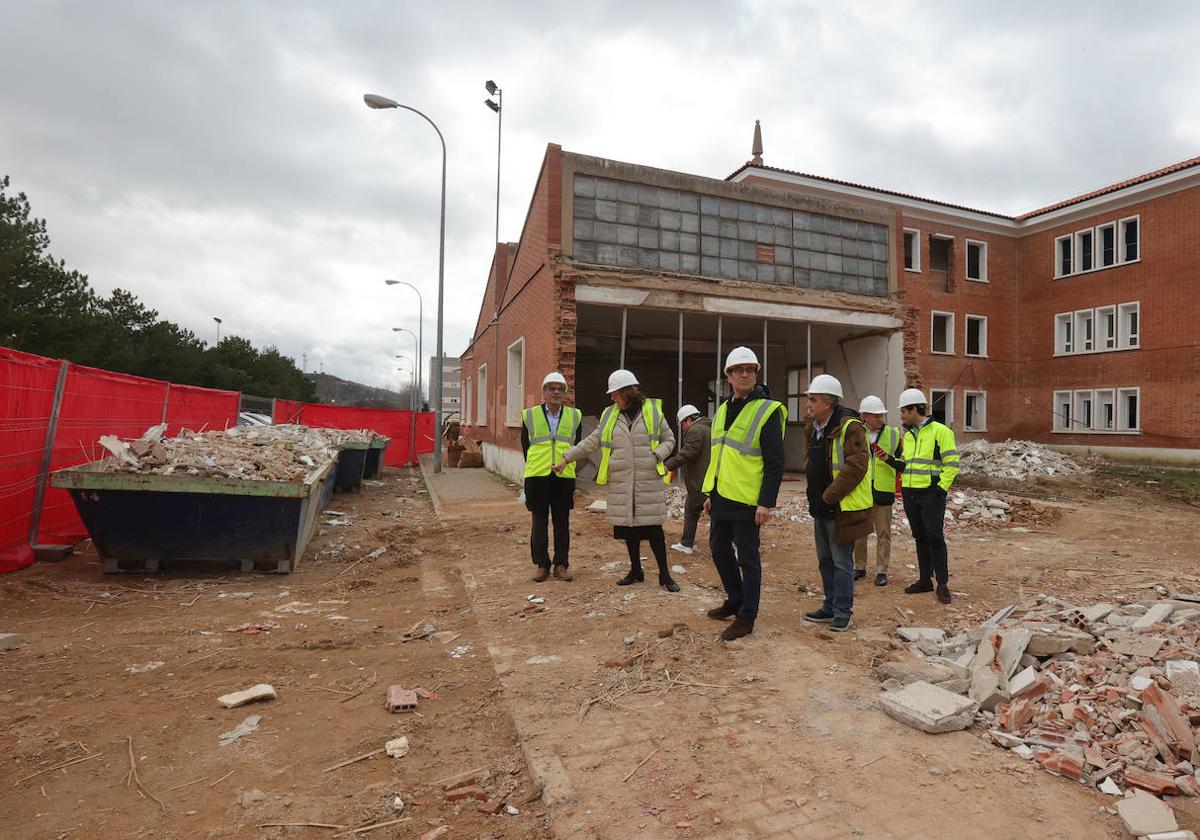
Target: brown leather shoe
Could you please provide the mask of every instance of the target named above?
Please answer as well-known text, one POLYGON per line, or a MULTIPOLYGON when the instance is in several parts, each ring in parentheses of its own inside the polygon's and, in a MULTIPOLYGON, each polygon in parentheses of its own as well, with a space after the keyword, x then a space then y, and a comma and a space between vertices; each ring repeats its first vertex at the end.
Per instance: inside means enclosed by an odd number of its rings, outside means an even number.
POLYGON ((547 580, 550 575, 550 569, 539 565, 532 579, 535 582, 543 582, 547 580))
POLYGON ((721 638, 726 641, 731 641, 753 633, 754 624, 754 620, 738 617, 721 633, 721 638))
POLYGON ((947 585, 938 585, 936 592, 936 597, 939 602, 943 604, 951 604, 951 594, 947 585))
POLYGON ((563 581, 569 581, 573 580, 573 576, 566 565, 558 564, 553 566, 553 575, 555 579, 563 581))
POLYGON ((723 620, 735 616, 737 612, 737 608, 724 605, 708 610, 706 614, 709 618, 717 620, 723 620))

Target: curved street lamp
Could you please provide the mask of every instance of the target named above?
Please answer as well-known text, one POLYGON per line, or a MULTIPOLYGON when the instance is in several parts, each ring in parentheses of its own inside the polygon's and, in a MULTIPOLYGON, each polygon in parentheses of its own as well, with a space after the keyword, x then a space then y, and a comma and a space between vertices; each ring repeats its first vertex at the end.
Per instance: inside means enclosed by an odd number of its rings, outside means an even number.
POLYGON ((446 178, 446 163, 447 157, 444 137, 435 122, 419 110, 386 97, 375 94, 365 94, 363 98, 366 105, 373 109, 402 109, 410 111, 425 119, 435 131, 442 146, 441 198, 440 217, 438 287, 435 384, 436 390, 434 396, 435 406, 434 473, 442 472, 442 454, 440 442, 441 429, 443 420, 442 412, 443 394, 443 361, 444 357, 443 340, 444 266, 445 238, 446 178))

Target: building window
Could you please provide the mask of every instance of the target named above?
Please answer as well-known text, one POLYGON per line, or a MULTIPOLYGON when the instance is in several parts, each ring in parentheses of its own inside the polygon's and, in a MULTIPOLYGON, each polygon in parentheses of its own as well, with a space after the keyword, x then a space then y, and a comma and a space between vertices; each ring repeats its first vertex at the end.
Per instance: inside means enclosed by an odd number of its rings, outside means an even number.
POLYGON ((932 326, 931 351, 935 353, 954 354, 954 314, 950 313, 934 311, 932 315, 932 326))
POLYGON ((907 271, 920 272, 920 234, 919 230, 909 229, 905 229, 903 233, 904 249, 904 266, 907 271))
POLYGON ((524 341, 523 337, 508 346, 507 351, 506 404, 506 424, 512 426, 520 423, 524 400, 524 341))
POLYGON ((802 377, 804 373, 804 368, 798 367, 789 367, 787 371, 786 384, 786 406, 789 424, 796 425, 802 423, 804 419, 801 412, 802 384, 802 377))
POLYGON ((1071 354, 1074 347, 1072 321, 1073 313, 1056 314, 1055 321, 1055 355, 1071 354))
POLYGON ((1073 270, 1073 264, 1072 257, 1073 253, 1072 238, 1070 235, 1056 238, 1056 276, 1061 277, 1070 275, 1073 270))
POLYGON ((471 413, 472 377, 467 377, 464 384, 463 397, 463 406, 462 415, 463 423, 469 425, 473 424, 475 416, 471 413))
POLYGON ((986 431, 986 393, 969 391, 965 393, 964 416, 964 430, 969 431, 986 431))
POLYGON ((987 356, 987 316, 966 315, 966 338, 965 353, 969 356, 987 356))
POLYGON ((1071 426, 1072 410, 1072 393, 1069 391, 1059 391, 1054 393, 1054 420, 1053 429, 1056 431, 1069 431, 1071 426))
POLYGON ((931 271, 949 271, 951 245, 953 241, 952 238, 946 238, 932 235, 929 239, 929 267, 931 271))
POLYGON ((1077 339, 1077 352, 1089 352, 1095 349, 1094 344, 1094 315, 1092 309, 1076 311, 1075 316, 1075 325, 1074 334, 1077 339))
POLYGON ((1089 390, 1075 391, 1074 419, 1073 430, 1091 430, 1093 422, 1093 392, 1089 390))
POLYGON ((974 281, 987 282, 987 243, 979 241, 966 240, 966 279, 974 281))
POLYGON ((1116 263, 1116 230, 1114 222, 1097 228, 1099 251, 1099 267, 1110 267, 1116 263))
POLYGON ((953 420, 953 390, 946 390, 932 389, 930 393, 930 417, 950 427, 953 420))
POLYGON ((1107 350, 1115 350, 1117 346, 1117 320, 1116 309, 1113 305, 1095 309, 1098 332, 1098 349, 1107 350))
POLYGON ((1093 268, 1094 250, 1094 234, 1092 229, 1077 233, 1075 241, 1075 254, 1078 262, 1077 271, 1089 271, 1093 268))
POLYGON ((1094 392, 1095 408, 1095 424, 1094 429, 1100 431, 1110 431, 1115 430, 1116 424, 1115 411, 1116 413, 1115 394, 1114 389, 1098 389, 1094 392))
POLYGON ((1119 345, 1122 349, 1138 347, 1140 342, 1140 302, 1131 302, 1119 305, 1119 345))
POLYGON ((481 426, 488 426, 488 373, 487 364, 485 363, 480 365, 478 372, 478 379, 476 397, 476 425, 481 426))
POLYGON ((1140 431, 1139 398, 1139 388, 1122 388, 1117 390, 1117 430, 1122 431, 1140 431))
POLYGON ((1120 230, 1120 262, 1129 262, 1138 260, 1140 255, 1140 227, 1139 222, 1141 218, 1136 216, 1124 219, 1119 222, 1120 230))

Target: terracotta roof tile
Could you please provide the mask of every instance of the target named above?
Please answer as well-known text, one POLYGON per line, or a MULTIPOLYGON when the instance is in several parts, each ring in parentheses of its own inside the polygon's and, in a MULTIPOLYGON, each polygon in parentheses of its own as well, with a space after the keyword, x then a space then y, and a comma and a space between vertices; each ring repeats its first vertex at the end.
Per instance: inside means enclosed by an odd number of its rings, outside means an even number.
POLYGON ((1015 220, 1022 221, 1059 209, 1132 186, 1143 183, 1196 166, 1200 164, 1200 157, 1195 157, 1105 187, 1017 216, 1015 220))

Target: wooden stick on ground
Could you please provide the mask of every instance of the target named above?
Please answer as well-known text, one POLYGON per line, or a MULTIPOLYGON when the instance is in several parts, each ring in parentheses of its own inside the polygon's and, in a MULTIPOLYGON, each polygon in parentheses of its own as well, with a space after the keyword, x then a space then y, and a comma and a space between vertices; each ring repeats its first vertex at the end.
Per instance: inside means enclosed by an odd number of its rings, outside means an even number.
POLYGON ((410 821, 412 818, 399 818, 392 820, 373 824, 352 829, 340 836, 360 834, 369 832, 379 828, 395 825, 404 822, 410 821))
POLYGON ((208 780, 207 776, 169 788, 167 792, 171 792, 208 780))
POLYGON ((384 752, 384 748, 380 748, 346 760, 327 768, 321 772, 328 772, 357 762, 374 756, 384 752))
POLYGON ((344 829, 346 826, 338 824, 329 824, 314 822, 270 822, 257 825, 257 827, 315 827, 333 829, 344 829))
POLYGON ((207 786, 211 788, 214 787, 222 781, 228 778, 236 772, 236 768, 230 771, 226 774, 217 780, 213 782, 207 786))
POLYGON ((14 786, 22 782, 50 772, 93 759, 102 756, 104 753, 95 753, 63 762, 24 777, 15 781, 14 786))
POLYGON ((361 688, 349 696, 344 698, 340 702, 344 703, 359 696, 367 689, 373 686, 377 683, 377 672, 374 671, 369 681, 361 688))
POLYGON ((144 794, 153 800, 159 805, 161 810, 165 811, 167 806, 150 791, 142 783, 138 774, 132 746, 132 737, 127 735, 128 758, 129 756, 130 769, 123 779, 127 787, 136 784, 139 792, 144 794))
POLYGON ((643 766, 660 750, 657 746, 653 751, 649 754, 622 779, 622 782, 628 782, 637 771, 643 766))

